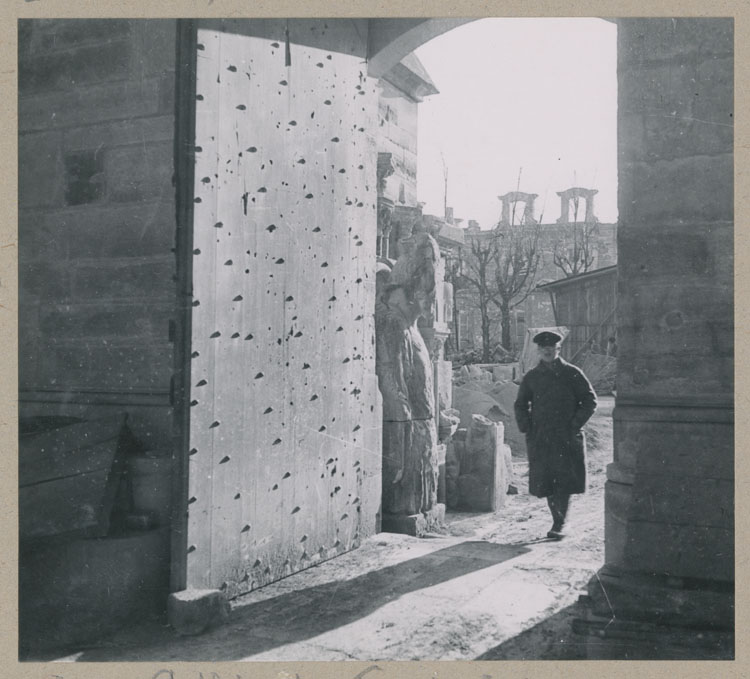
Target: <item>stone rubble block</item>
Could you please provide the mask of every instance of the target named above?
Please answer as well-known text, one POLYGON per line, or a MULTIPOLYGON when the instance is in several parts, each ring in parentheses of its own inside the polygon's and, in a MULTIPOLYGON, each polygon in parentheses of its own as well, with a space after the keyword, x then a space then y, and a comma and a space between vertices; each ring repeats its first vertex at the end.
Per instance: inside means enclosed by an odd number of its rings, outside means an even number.
POLYGON ((224 623, 228 619, 230 607, 228 602, 221 591, 212 589, 188 589, 168 595, 167 608, 168 621, 178 634, 186 636, 198 635, 213 627, 224 623))
POLYGON ((517 372, 518 364, 516 363, 510 363, 508 364, 499 364, 492 367, 493 382, 508 382, 513 380, 517 372))
POLYGON ((445 528, 445 504, 437 503, 427 511, 411 515, 384 513, 382 521, 383 532, 398 533, 419 537, 432 533, 438 533, 445 528))
POLYGON ((496 511, 504 505, 506 494, 512 482, 512 465, 509 447, 504 444, 504 428, 502 422, 494 422, 484 416, 475 414, 472 418, 463 446, 456 446, 460 452, 459 461, 460 474, 456 482, 458 494, 458 506, 465 509, 477 511, 496 511))
POLYGON ((513 405, 517 395, 518 385, 512 382, 503 382, 485 383, 470 381, 461 386, 455 386, 453 390, 453 407, 460 412, 460 422, 459 427, 468 429, 471 424, 471 419, 474 414, 480 414, 492 421, 501 422, 504 426, 505 442, 511 447, 512 453, 516 456, 526 456, 525 436, 518 430, 513 411, 513 405))

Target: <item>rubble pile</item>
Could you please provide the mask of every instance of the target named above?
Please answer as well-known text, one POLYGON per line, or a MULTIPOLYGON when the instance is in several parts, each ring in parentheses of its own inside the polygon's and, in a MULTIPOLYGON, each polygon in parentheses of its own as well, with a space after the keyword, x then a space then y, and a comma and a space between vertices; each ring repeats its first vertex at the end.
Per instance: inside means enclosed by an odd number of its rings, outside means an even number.
MULTIPOLYGON (((482 361, 483 353, 482 347, 451 354, 449 360, 456 366, 461 366, 479 363, 482 361)), ((506 364, 512 363, 515 359, 514 354, 508 351, 499 343, 495 343, 490 349, 489 357, 494 362, 506 364)))

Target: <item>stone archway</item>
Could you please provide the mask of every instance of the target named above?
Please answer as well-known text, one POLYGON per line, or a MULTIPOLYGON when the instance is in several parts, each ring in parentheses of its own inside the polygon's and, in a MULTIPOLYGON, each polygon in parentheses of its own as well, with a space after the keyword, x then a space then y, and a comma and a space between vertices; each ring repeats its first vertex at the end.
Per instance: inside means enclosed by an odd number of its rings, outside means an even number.
POLYGON ((396 65, 405 57, 416 49, 430 40, 438 36, 462 25, 476 20, 479 18, 437 19, 408 19, 384 18, 369 20, 368 47, 368 76, 373 77, 380 77, 396 65))
MULTIPOLYGON (((733 441, 734 437, 732 256, 733 238, 733 19, 618 19, 618 144, 619 358, 613 463, 609 465, 605 502, 606 563, 591 588, 592 616, 588 622, 596 629, 596 645, 603 658, 681 657, 687 647, 697 657, 732 657, 734 572, 733 441), (627 637, 633 620, 657 623, 672 634, 671 648, 661 646, 659 632, 642 631, 640 638, 627 637), (704 656, 696 646, 707 646, 689 628, 718 630, 704 656)), ((370 20, 368 74, 379 76, 425 42, 472 19, 370 20)))

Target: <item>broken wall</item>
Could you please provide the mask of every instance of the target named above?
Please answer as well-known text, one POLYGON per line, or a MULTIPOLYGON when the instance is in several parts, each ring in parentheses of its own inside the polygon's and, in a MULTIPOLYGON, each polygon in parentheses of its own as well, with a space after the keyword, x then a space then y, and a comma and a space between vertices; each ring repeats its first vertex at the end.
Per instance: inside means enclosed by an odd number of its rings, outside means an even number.
POLYGON ((375 370, 374 342, 377 88, 365 75, 367 21, 257 20, 199 23, 197 38, 192 274, 193 279, 189 459, 186 482, 186 532, 176 532, 175 559, 184 563, 184 587, 220 589, 231 597, 352 548, 376 530, 379 512, 382 414, 375 370))
POLYGON ((151 448, 170 446, 171 422, 169 387, 173 361, 168 326, 174 315, 174 190, 172 185, 174 121, 175 22, 156 20, 20 20, 19 25, 19 381, 20 415, 57 414, 97 417, 116 411, 128 411, 134 432, 151 448))

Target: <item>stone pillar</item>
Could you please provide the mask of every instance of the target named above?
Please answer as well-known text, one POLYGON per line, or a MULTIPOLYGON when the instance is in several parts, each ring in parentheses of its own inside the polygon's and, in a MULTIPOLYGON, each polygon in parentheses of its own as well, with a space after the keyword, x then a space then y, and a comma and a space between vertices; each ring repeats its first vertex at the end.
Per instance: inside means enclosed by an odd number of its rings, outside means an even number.
POLYGON ((589 657, 610 658, 724 658, 733 656, 734 597, 733 256, 733 28, 732 19, 627 19, 618 21, 619 99, 618 356, 617 399, 614 414, 614 462, 608 466, 605 496, 606 563, 590 586, 590 616, 580 623, 590 634, 589 657))
POLYGON ((392 224, 392 218, 394 206, 393 201, 385 197, 386 184, 387 178, 393 174, 395 169, 392 163, 392 153, 379 152, 377 161, 377 255, 386 259, 393 256, 390 252, 390 247, 392 224))
POLYGON ((524 210, 524 224, 530 224, 535 223, 534 214, 534 199, 532 198, 525 203, 524 210))
POLYGON ((445 300, 446 286, 444 282, 445 272, 445 261, 441 255, 437 263, 436 272, 436 291, 435 302, 431 312, 422 316, 419 321, 419 329, 428 349, 433 368, 433 382, 435 405, 435 421, 438 428, 438 503, 445 505, 446 461, 447 449, 452 431, 445 438, 440 433, 441 429, 440 424, 445 418, 444 410, 449 409, 452 402, 452 363, 444 360, 444 345, 450 334, 450 327, 444 315, 446 308, 445 300))
POLYGON ((591 191, 586 198, 586 203, 585 222, 590 223, 596 221, 596 218, 594 214, 594 196, 598 191, 591 191))
POLYGON ((501 198, 502 202, 501 221, 502 224, 506 225, 510 223, 510 202, 501 198))
POLYGON ((378 209, 377 220, 377 256, 385 258, 390 258, 390 239, 392 227, 392 216, 394 207, 392 201, 386 198, 378 197, 377 202, 378 209))
POLYGON ((450 407, 449 387, 443 384, 446 378, 446 374, 452 375, 452 364, 444 359, 444 345, 450 334, 449 329, 441 326, 420 326, 419 330, 429 351, 433 367, 433 379, 436 408, 435 418, 437 424, 439 420, 439 409, 450 407), (449 364, 447 370, 444 364, 449 364))

